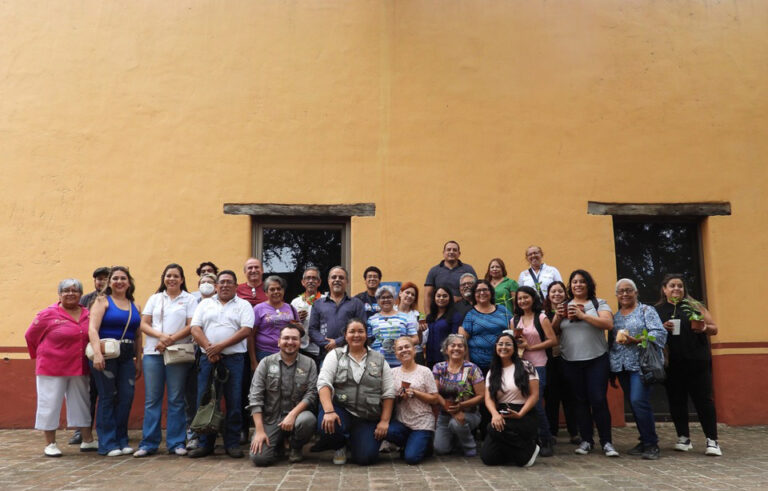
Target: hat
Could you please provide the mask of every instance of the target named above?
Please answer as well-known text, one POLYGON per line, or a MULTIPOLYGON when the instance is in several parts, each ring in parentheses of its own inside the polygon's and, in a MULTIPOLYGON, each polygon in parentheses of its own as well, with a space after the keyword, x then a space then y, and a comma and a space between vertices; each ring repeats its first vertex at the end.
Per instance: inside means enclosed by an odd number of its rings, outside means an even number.
POLYGON ((96 278, 100 276, 108 276, 110 272, 110 268, 106 267, 100 267, 96 269, 95 269, 93 273, 93 278, 96 278))

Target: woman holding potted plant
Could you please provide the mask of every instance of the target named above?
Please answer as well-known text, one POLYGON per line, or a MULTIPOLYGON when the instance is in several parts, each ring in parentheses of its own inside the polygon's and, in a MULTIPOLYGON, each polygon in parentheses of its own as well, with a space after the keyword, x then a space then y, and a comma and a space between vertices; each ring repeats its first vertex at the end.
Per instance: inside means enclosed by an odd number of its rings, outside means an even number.
POLYGON ((477 456, 477 446, 472 433, 479 426, 481 418, 478 408, 485 394, 484 374, 477 365, 466 360, 468 349, 466 340, 462 335, 450 334, 443 341, 442 349, 447 361, 435 364, 432 371, 438 388, 441 410, 438 416, 434 444, 435 454, 447 454, 460 449, 467 458, 477 456))
POLYGON ((661 287, 661 297, 655 307, 668 332, 667 343, 669 362, 667 373, 666 386, 671 415, 677 431, 678 439, 674 450, 687 451, 692 448, 690 437, 687 406, 689 395, 693 402, 706 438, 705 455, 714 456, 722 455, 717 439, 716 413, 714 404, 710 346, 709 337, 718 333, 718 329, 710 314, 702 304, 688 296, 682 274, 669 274, 664 277, 661 287))
POLYGON ((611 372, 616 374, 625 395, 629 396, 631 409, 640 435, 640 443, 629 451, 629 455, 641 455, 644 460, 657 460, 660 454, 652 406, 650 400, 651 386, 644 383, 640 369, 640 345, 651 342, 660 347, 664 346, 667 336, 657 313, 654 309, 638 302, 638 291, 635 283, 629 279, 620 279, 616 285, 616 293, 620 310, 614 315, 614 333, 616 342, 612 344, 610 351, 611 372))
POLYGON ((387 440, 402 448, 402 455, 406 463, 410 465, 415 465, 421 462, 428 453, 434 436, 435 420, 431 406, 439 403, 439 397, 435 381, 431 371, 426 367, 416 363, 414 345, 411 337, 404 336, 395 340, 395 353, 401 365, 392 370, 394 384, 397 394, 395 412, 395 419, 390 423, 387 435, 387 440))

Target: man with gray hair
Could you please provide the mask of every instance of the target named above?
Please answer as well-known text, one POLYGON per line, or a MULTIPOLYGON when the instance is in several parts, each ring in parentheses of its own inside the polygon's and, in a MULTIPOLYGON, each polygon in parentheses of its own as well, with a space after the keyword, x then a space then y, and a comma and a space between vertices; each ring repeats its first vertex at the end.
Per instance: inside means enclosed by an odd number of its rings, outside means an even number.
POLYGON ((315 302, 324 296, 319 291, 321 280, 320 270, 314 266, 309 266, 304 271, 302 276, 301 283, 305 290, 304 292, 291 301, 291 305, 295 308, 299 315, 299 319, 302 323, 304 331, 301 341, 301 353, 317 361, 320 351, 319 346, 310 340, 308 329, 311 311, 315 302))
POLYGON ((463 273, 459 280, 459 287, 462 299, 454 304, 454 310, 462 322, 465 315, 473 308, 472 299, 472 289, 477 281, 477 279, 475 275, 471 273, 463 273))

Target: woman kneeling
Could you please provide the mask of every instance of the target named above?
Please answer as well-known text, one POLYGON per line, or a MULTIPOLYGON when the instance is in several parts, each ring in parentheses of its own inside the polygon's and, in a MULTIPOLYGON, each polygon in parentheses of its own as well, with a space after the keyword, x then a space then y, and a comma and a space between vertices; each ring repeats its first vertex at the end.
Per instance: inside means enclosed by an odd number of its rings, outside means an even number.
POLYGON ((538 423, 535 406, 539 396, 538 376, 533 366, 519 357, 516 342, 512 331, 504 331, 497 339, 486 383, 485 403, 492 417, 481 450, 482 461, 487 465, 513 464, 528 467, 533 465, 540 450, 536 442, 538 434, 538 423))

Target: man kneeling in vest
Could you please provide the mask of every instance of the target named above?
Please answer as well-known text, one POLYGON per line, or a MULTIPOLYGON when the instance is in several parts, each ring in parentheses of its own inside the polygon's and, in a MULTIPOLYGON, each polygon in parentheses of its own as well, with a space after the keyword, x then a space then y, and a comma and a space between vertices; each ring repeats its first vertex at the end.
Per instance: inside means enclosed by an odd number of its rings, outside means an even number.
POLYGON ((249 407, 253 417, 255 430, 250 449, 250 457, 255 466, 269 466, 277 460, 283 447, 283 439, 288 436, 290 445, 289 461, 293 463, 303 460, 302 447, 312 438, 318 420, 313 412, 317 404, 317 369, 313 360, 299 352, 303 331, 301 324, 293 323, 281 329, 278 344, 280 351, 261 360, 257 367, 252 380, 249 396, 249 407))

